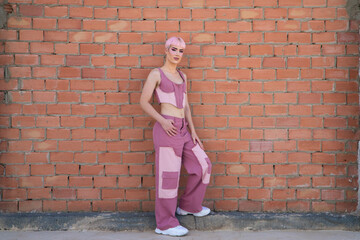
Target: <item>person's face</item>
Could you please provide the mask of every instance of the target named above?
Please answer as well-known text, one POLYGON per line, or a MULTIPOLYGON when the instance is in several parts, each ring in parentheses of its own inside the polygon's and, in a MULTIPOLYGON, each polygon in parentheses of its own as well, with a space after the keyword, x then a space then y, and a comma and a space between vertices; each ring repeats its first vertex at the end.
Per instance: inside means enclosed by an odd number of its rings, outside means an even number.
POLYGON ((184 50, 185 49, 180 46, 176 45, 169 45, 171 46, 167 49, 166 50, 167 59, 171 62, 175 64, 181 63, 179 62, 181 61, 183 54, 184 50))

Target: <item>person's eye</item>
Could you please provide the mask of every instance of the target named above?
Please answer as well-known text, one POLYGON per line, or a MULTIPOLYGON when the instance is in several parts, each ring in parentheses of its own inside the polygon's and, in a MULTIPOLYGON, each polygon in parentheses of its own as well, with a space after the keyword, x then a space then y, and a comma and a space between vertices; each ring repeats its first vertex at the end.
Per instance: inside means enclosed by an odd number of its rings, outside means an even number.
POLYGON ((183 50, 179 50, 180 54, 181 53, 185 52, 183 50))
POLYGON ((175 48, 170 49, 173 51, 174 51, 178 50, 175 48))

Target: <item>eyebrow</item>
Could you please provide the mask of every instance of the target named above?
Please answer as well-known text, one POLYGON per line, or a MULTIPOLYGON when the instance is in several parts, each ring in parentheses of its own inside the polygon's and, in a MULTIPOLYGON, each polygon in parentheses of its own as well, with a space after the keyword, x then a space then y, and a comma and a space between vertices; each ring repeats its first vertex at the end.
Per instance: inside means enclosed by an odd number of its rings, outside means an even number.
POLYGON ((181 48, 180 49, 176 47, 172 47, 170 48, 174 49, 182 51, 181 50, 183 51, 185 49, 181 48))

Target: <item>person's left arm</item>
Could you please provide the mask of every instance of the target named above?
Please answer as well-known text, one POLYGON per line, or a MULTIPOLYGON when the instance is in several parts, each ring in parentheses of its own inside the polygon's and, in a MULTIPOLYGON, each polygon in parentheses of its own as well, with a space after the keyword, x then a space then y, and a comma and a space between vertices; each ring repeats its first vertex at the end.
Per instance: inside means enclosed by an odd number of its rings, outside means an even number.
MULTIPOLYGON (((185 94, 185 103, 184 110, 186 121, 188 122, 188 126, 191 133, 192 139, 195 145, 197 142, 201 148, 204 149, 203 145, 196 132, 195 129, 192 119, 190 106, 189 106, 187 94, 185 94)), ((185 83, 187 82, 187 78, 185 74, 183 73, 185 80, 184 78, 185 83)))

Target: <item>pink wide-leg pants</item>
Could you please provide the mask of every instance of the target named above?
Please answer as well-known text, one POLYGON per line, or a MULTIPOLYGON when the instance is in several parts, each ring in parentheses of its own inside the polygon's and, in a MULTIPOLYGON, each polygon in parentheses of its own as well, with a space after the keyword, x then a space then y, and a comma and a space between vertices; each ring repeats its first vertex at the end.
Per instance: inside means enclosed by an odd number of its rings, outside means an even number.
POLYGON ((174 120, 174 125, 177 129, 177 136, 168 136, 159 123, 156 122, 153 129, 153 139, 156 157, 155 161, 156 167, 156 188, 155 213, 157 226, 160 230, 164 230, 180 225, 175 215, 177 203, 178 190, 181 166, 183 164, 188 173, 188 178, 185 190, 179 201, 179 207, 186 211, 194 213, 201 211, 206 188, 210 181, 211 163, 208 157, 204 151, 198 144, 194 144, 190 134, 187 129, 187 124, 184 118, 180 118, 164 115, 165 118, 174 120))

